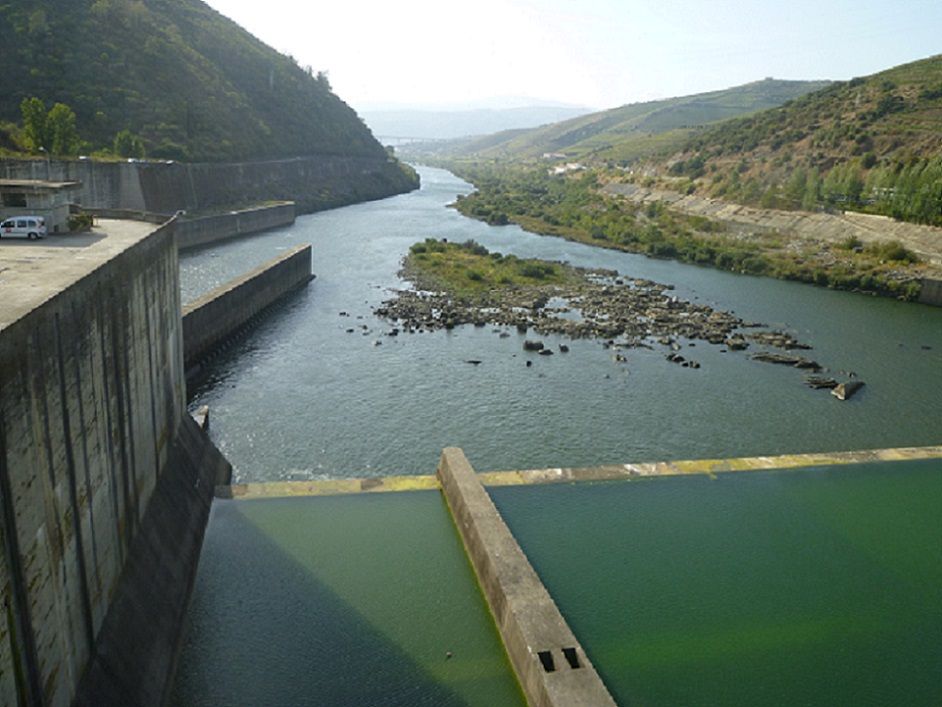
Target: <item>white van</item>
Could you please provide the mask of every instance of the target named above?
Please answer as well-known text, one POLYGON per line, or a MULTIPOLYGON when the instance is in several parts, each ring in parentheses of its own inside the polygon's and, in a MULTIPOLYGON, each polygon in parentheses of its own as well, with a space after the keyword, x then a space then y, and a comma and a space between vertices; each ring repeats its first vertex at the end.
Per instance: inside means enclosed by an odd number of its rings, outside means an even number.
POLYGON ((0 223, 0 238, 7 237, 24 237, 30 239, 42 238, 46 236, 47 232, 44 218, 37 216, 19 216, 7 219, 0 223))

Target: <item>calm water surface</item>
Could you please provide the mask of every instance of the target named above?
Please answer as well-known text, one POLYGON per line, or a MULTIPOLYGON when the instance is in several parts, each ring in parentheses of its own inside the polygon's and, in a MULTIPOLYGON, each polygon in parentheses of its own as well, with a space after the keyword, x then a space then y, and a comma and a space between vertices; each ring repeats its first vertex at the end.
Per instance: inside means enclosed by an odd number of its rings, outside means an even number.
POLYGON ((436 492, 252 501, 215 501, 201 556, 172 703, 184 707, 247 705, 281 707, 307 705, 370 705, 374 707, 521 707, 525 704, 442 498, 436 492))
POLYGON ((889 705, 942 705, 942 460, 829 468, 646 479, 627 482, 491 489, 493 499, 620 705, 751 705, 889 705))
POLYGON ((472 188, 446 171, 422 168, 422 190, 385 200, 298 218, 295 226, 183 256, 180 267, 185 301, 299 243, 313 243, 315 282, 218 362, 193 403, 211 405, 214 437, 244 481, 432 472, 443 446, 461 446, 477 469, 521 468, 931 444, 942 440, 942 309, 751 277, 615 252, 526 233, 516 226, 494 227, 465 218, 445 205, 472 188), (404 284, 396 273, 410 244, 428 237, 479 241, 492 250, 606 268, 675 285, 679 294, 788 331, 815 347, 810 355, 833 370, 854 370, 868 385, 855 399, 841 404, 825 392, 805 388, 798 370, 751 361, 746 354, 699 342, 685 352, 703 364, 697 371, 666 362, 663 351, 627 351, 628 364, 619 364, 597 342, 574 341, 571 354, 541 357, 523 353, 521 334, 502 339, 490 328, 385 337, 392 324, 377 320, 371 310, 404 284))

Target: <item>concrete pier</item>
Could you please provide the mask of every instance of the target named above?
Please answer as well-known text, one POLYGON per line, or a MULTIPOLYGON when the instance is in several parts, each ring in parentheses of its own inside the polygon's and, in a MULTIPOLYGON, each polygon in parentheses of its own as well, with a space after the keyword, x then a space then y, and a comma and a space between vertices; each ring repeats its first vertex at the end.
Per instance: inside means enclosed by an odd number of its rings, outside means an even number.
POLYGON ((520 683, 530 707, 614 707, 615 703, 582 648, 503 520, 460 449, 445 448, 437 471, 443 491, 520 683))

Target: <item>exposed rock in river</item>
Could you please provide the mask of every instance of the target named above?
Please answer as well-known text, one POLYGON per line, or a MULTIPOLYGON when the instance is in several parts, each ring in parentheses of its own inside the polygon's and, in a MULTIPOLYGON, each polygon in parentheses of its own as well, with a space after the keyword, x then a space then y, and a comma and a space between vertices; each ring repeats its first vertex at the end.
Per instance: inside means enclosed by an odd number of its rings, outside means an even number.
MULTIPOLYGON (((477 243, 445 244, 429 240, 415 246, 406 260, 401 275, 415 284, 416 289, 401 290, 375 310, 376 315, 393 321, 404 332, 452 328, 464 324, 499 327, 500 337, 506 337, 506 329, 515 328, 521 334, 557 335, 573 339, 591 338, 601 341, 606 348, 650 348, 657 343, 669 349, 668 360, 688 368, 700 368, 700 363, 681 357, 679 340, 704 341, 735 351, 748 349, 750 342, 786 350, 812 348, 782 331, 757 331, 743 334, 743 330, 763 326, 740 319, 735 314, 682 299, 672 293, 673 287, 648 280, 627 278, 613 271, 587 270, 545 261, 524 260, 489 252, 477 243)), ((814 372, 822 370, 820 363, 795 354, 761 351, 750 356, 754 360, 785 365, 814 372)), ((538 339, 525 339, 523 349, 549 356, 554 352, 538 339)), ((805 380, 811 388, 832 388, 838 383, 820 377, 805 380)), ((559 352, 569 351, 568 346, 559 344, 559 352)))
POLYGON ((842 401, 847 400, 862 388, 865 385, 862 381, 854 380, 839 384, 831 390, 831 394, 842 401))

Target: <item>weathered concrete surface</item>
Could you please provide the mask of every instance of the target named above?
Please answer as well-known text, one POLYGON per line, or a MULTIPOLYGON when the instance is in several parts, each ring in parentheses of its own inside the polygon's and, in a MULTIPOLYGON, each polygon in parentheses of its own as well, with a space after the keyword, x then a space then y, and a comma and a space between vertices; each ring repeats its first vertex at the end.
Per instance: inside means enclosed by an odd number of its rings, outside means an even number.
POLYGON ((931 279, 927 278, 922 280, 922 288, 920 292, 919 302, 936 306, 942 306, 942 279, 931 279))
POLYGON ((0 331, 54 297, 115 257, 146 238, 156 230, 151 224, 101 219, 91 232, 79 234, 51 235, 40 241, 30 241, 23 239, 0 239, 0 331))
POLYGON ((292 201, 276 204, 256 207, 234 211, 227 213, 191 219, 182 219, 178 221, 176 230, 178 246, 181 251, 199 247, 236 237, 252 234, 295 223, 295 205, 292 201))
MULTIPOLYGON (((713 474, 740 471, 754 471, 822 466, 845 465, 878 461, 894 461, 942 458, 942 446, 918 447, 720 459, 691 460, 625 464, 580 468, 554 468, 530 470, 479 472, 477 477, 485 487, 625 479, 647 476, 664 476, 688 474, 713 474)), ((429 475, 399 475, 395 476, 237 484, 217 489, 218 494, 225 498, 246 499, 303 496, 319 496, 437 489, 441 487, 437 477, 429 475)))
POLYGON ((581 646, 569 628, 552 599, 509 530, 460 449, 445 448, 437 471, 444 494, 502 637, 506 649, 529 704, 533 707, 601 707, 615 704, 581 646), (544 661, 551 662, 552 669, 546 669, 544 661))
POLYGON ((138 533, 129 549, 121 581, 96 641, 96 649, 82 679, 74 705, 92 707, 107 705, 165 705, 172 684, 169 678, 175 666, 182 626, 197 567, 203 537, 215 486, 228 480, 231 466, 208 440, 195 421, 185 415, 164 469, 150 499, 138 533))
POLYGON ((311 266, 311 245, 302 245, 215 289, 185 307, 183 313, 184 362, 188 372, 197 373, 199 361, 245 325, 255 316, 290 292, 303 286, 312 279, 311 266))
POLYGON ((896 240, 926 260, 933 272, 942 277, 942 228, 897 221, 889 217, 849 212, 834 214, 754 208, 720 200, 693 195, 685 195, 666 190, 650 189, 631 184, 610 183, 602 189, 605 193, 626 198, 637 203, 664 202, 679 212, 742 225, 760 231, 777 231, 805 239, 837 243, 853 236, 866 243, 896 240))
POLYGON ((398 475, 400 476, 328 479, 313 481, 277 482, 236 484, 218 489, 217 495, 223 498, 246 499, 342 495, 364 493, 380 493, 440 489, 440 484, 437 477, 432 475, 398 475))
MULTIPOLYGON (((115 665, 108 656, 140 650, 140 656, 121 655, 126 672, 120 675, 107 668, 94 682, 97 690, 106 690, 108 681, 139 685, 147 701, 154 685, 167 678, 171 648, 160 642, 179 617, 173 611, 192 571, 193 545, 198 547, 208 491, 200 487, 200 475, 215 477, 209 487, 225 478, 225 463, 204 436, 194 437, 186 410, 177 250, 172 222, 158 229, 139 223, 106 223, 89 235, 56 237, 30 247, 0 243, 0 552, 0 596, 7 620, 0 621, 0 704, 68 705, 77 698, 79 681, 89 664, 115 665), (144 591, 167 600, 137 603, 138 611, 111 616, 122 597, 144 591)), ((85 704, 141 704, 132 698, 115 702, 92 700, 85 704)))
POLYGON ((554 468, 533 470, 484 472, 478 475, 486 486, 520 485, 582 481, 627 479, 650 476, 665 476, 691 474, 713 475, 718 473, 786 469, 819 466, 849 465, 861 463, 930 459, 942 459, 942 446, 898 448, 738 458, 689 460, 611 465, 586 468, 554 468))
POLYGON ((110 162, 83 160, 42 160, 8 159, 0 160, 0 177, 20 179, 52 179, 60 181, 79 181, 83 185, 77 201, 84 206, 173 214, 179 210, 196 211, 271 200, 292 200, 301 214, 384 197, 416 189, 419 185, 409 177, 398 162, 384 157, 349 157, 333 155, 313 155, 289 159, 240 163, 110 162))

